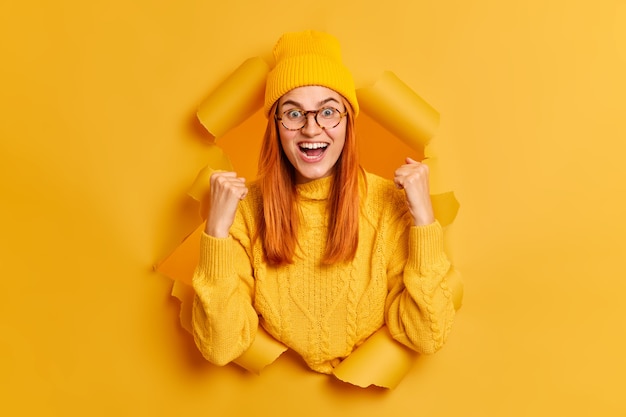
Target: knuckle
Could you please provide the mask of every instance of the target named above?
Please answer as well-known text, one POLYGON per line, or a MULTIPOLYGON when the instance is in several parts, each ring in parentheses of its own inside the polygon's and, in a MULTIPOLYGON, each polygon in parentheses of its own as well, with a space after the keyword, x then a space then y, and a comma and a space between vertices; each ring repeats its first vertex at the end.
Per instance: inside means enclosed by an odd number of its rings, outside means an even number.
POLYGON ((223 181, 224 177, 223 173, 219 172, 220 173, 215 173, 211 176, 211 180, 214 181, 218 182, 223 181))

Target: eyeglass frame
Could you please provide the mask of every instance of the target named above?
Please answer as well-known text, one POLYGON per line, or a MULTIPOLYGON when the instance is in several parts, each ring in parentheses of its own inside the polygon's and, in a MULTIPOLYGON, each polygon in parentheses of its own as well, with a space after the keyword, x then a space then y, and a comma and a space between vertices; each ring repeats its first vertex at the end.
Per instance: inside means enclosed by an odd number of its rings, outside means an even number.
POLYGON ((278 113, 274 115, 275 120, 280 121, 281 125, 286 129, 290 131, 297 131, 303 129, 307 124, 309 120, 308 115, 312 113, 314 114, 314 119, 317 125, 323 130, 332 129, 338 126, 341 122, 343 118, 347 116, 348 113, 347 110, 343 112, 336 108, 331 106, 326 106, 316 110, 308 110, 308 111, 297 108, 290 109, 283 112, 281 117, 278 113), (340 116, 338 121, 335 125, 331 127, 327 127, 321 126, 317 118, 319 112, 326 109, 332 109, 339 113, 340 116), (296 110, 303 112, 304 117, 304 121, 303 125, 299 128, 288 128, 282 121, 285 114, 289 112, 296 110))

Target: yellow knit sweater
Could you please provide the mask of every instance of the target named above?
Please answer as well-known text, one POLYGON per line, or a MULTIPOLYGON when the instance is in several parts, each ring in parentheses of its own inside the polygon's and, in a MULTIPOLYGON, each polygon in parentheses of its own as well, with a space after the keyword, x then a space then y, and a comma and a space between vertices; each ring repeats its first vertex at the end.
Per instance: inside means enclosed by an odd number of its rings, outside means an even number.
POLYGON ((433 353, 443 345, 453 322, 455 311, 445 276, 450 264, 444 252, 442 231, 438 221, 429 226, 415 227, 408 211, 404 191, 398 190, 392 182, 367 173, 367 194, 363 196, 359 227, 359 245, 353 262, 326 266, 319 262, 324 254, 328 222, 333 218, 327 212, 327 199, 332 178, 324 178, 297 187, 301 209, 299 244, 293 264, 277 268, 269 266, 263 261, 261 242, 253 243, 251 239, 257 229, 257 220, 254 216, 261 202, 260 190, 252 184, 247 197, 241 202, 229 238, 217 238, 202 235, 200 259, 193 278, 193 286, 196 293, 193 310, 193 331, 196 344, 206 359, 215 364, 222 365, 234 360, 248 348, 254 339, 259 323, 274 337, 301 355, 312 370, 328 373, 368 337, 385 324, 395 339, 414 350, 423 353, 433 353))

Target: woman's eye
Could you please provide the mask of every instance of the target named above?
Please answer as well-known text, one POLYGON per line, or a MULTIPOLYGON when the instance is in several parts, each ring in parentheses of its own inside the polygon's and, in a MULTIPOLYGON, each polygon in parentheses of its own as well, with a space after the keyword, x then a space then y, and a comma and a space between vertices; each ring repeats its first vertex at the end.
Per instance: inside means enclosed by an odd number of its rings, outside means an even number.
POLYGON ((293 119, 297 119, 302 117, 303 113, 301 110, 291 110, 286 113, 286 114, 288 118, 293 119))
POLYGON ((321 110, 321 116, 327 118, 331 117, 334 115, 335 111, 333 108, 325 108, 321 110))

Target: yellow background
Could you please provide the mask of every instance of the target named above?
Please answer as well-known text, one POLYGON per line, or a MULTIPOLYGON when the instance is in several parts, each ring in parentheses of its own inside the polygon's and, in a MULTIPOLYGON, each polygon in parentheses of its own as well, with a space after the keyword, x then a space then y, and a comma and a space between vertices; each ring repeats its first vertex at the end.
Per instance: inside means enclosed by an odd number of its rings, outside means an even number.
MULTIPOLYGON (((338 2, 242 1, 3 0, 0 10, 0 270, 3 276, 0 309, 0 408, 9 415, 245 415, 352 416, 448 416, 625 415, 626 355, 625 258, 626 126, 624 120, 626 86, 626 1, 444 0, 366 2, 347 0, 338 2), (399 387, 391 391, 353 387, 305 370, 299 359, 289 352, 257 377, 232 366, 218 368, 204 362, 178 322, 178 303, 170 297, 171 281, 153 271, 152 266, 169 254, 198 223, 197 205, 184 194, 198 172, 221 147, 240 171, 252 176, 262 117, 258 115, 214 143, 195 118, 195 109, 213 88, 249 56, 267 55, 281 32, 311 28, 330 31, 341 40, 346 64, 353 70, 358 86, 365 85, 389 68, 441 113, 441 125, 432 143, 435 168, 434 191, 455 191, 462 209, 448 233, 452 256, 466 283, 465 301, 448 344, 435 356, 421 357, 399 387)), ((366 167, 389 177, 408 149, 382 133, 364 149, 366 167)))

